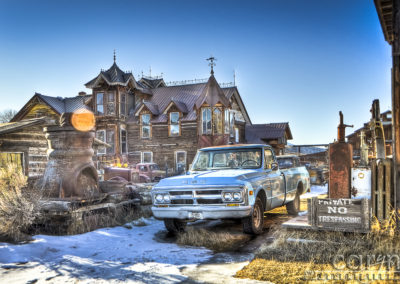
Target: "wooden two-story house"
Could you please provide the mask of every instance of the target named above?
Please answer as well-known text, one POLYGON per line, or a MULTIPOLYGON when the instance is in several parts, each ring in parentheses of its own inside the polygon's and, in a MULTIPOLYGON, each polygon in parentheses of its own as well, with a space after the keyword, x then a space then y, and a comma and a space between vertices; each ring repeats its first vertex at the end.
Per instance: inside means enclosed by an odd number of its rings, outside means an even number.
MULTIPOLYGON (((223 87, 217 82, 212 68, 209 79, 193 84, 166 84, 162 78, 146 77, 136 80, 132 73, 122 71, 116 63, 115 59, 110 69, 103 70, 94 78, 84 85, 91 90, 91 93, 80 92, 78 96, 66 98, 46 96, 41 94, 35 94, 16 115, 10 124, 0 125, 0 152, 7 153, 0 156, 0 165, 17 156, 25 166, 26 172, 33 176, 42 174, 47 162, 46 155, 47 144, 43 131, 44 126, 57 123, 63 112, 73 112, 83 108, 93 111, 96 118, 96 159, 99 169, 105 165, 146 162, 155 162, 163 169, 179 173, 188 168, 198 148, 233 143, 246 143, 246 129, 253 134, 259 130, 251 127, 251 120, 236 86, 223 87)), ((279 133, 288 133, 287 140, 292 136, 285 126, 279 133)))
POLYGON ((108 148, 100 148, 97 154, 103 164, 119 162, 124 163, 155 162, 164 168, 166 166, 174 171, 179 172, 186 168, 193 158, 198 148, 215 145, 244 142, 245 132, 245 126, 251 124, 250 120, 242 100, 236 87, 221 88, 213 74, 209 77, 208 81, 204 83, 167 86, 162 78, 143 77, 137 82, 131 73, 122 71, 115 62, 107 71, 101 71, 97 77, 88 82, 85 86, 92 89, 92 99, 89 104, 96 115, 96 137, 112 146, 108 148))

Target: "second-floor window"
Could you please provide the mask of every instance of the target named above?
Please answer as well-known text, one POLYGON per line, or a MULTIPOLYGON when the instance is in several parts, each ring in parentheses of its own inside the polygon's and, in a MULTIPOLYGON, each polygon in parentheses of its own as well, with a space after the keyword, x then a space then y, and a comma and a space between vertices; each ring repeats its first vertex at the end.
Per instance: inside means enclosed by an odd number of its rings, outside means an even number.
POLYGON ((104 94, 102 93, 97 93, 96 102, 96 104, 97 114, 102 115, 104 114, 104 94))
POLYGON ((121 94, 120 105, 120 112, 121 116, 126 116, 126 94, 121 94))
POLYGON ((212 131, 211 124, 212 126, 211 119, 211 108, 207 107, 202 109, 202 134, 211 134, 212 132, 212 131))
POLYGON ((179 112, 172 112, 168 115, 170 116, 169 119, 170 123, 169 128, 169 135, 172 136, 178 136, 180 135, 179 112))
POLYGON ((113 93, 107 93, 107 115, 115 115, 115 94, 113 93))
POLYGON ((219 108, 213 108, 213 134, 223 134, 223 123, 222 110, 219 108))
POLYGON ((225 134, 229 134, 230 132, 230 113, 229 109, 225 109, 224 116, 224 132, 225 134))
POLYGON ((150 114, 142 114, 141 117, 141 137, 144 138, 150 138, 151 136, 151 131, 150 114))

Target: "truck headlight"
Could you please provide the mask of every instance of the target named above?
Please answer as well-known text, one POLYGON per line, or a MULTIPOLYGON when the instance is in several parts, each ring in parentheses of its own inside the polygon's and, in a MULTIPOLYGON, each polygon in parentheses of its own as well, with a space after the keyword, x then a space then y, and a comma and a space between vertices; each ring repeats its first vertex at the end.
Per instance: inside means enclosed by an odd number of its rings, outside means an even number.
POLYGON ((164 196, 163 194, 163 199, 164 203, 170 203, 170 195, 169 194, 165 194, 164 196))
POLYGON ((155 200, 159 203, 162 203, 163 201, 163 195, 162 194, 158 194, 155 196, 155 200))
POLYGON ((232 193, 226 192, 223 194, 223 199, 226 201, 231 201, 233 197, 232 198, 232 193))
POLYGON ((242 195, 238 192, 234 192, 236 193, 233 193, 233 199, 236 201, 240 201, 242 199, 242 195))

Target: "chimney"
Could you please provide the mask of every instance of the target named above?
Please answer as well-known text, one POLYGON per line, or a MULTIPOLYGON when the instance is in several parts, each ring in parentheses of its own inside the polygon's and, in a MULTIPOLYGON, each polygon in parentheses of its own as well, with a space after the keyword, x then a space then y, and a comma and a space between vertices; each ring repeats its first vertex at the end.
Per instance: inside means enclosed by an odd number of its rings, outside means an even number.
POLYGON ((86 92, 82 91, 81 91, 77 94, 80 96, 86 96, 87 95, 86 92))

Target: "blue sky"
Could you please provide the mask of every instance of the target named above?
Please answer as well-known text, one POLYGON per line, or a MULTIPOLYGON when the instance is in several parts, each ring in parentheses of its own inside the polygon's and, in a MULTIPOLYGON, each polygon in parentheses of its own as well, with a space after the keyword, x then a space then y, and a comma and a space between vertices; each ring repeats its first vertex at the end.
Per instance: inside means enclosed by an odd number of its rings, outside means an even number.
POLYGON ((315 1, 308 0, 222 1, 121 1, 11 1, 0 0, 0 110, 10 108, 19 110, 35 92, 53 96, 75 96, 80 90, 88 91, 83 85, 98 74, 101 68, 106 69, 111 66, 114 48, 117 53, 117 64, 124 70, 132 70, 136 78, 143 71, 147 76, 151 65, 152 75, 164 74, 165 81, 186 80, 209 77, 209 68, 205 59, 212 54, 218 59, 214 74, 219 82, 232 82, 235 69, 237 85, 253 123, 263 123, 289 121, 294 138, 291 143, 302 144, 329 143, 336 139, 339 109, 344 112, 345 123, 354 124, 356 129, 370 119, 370 109, 373 99, 380 99, 382 112, 391 107, 391 48, 384 40, 374 5, 372 0, 337 0, 315 1))

